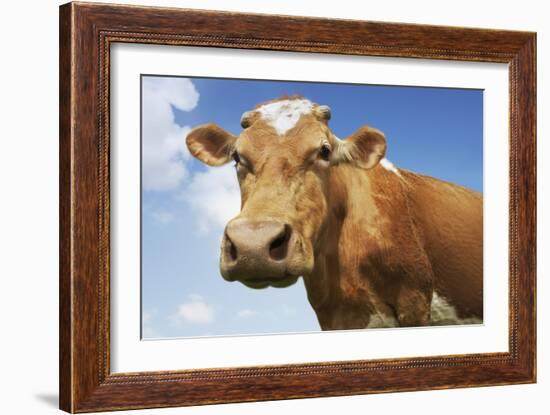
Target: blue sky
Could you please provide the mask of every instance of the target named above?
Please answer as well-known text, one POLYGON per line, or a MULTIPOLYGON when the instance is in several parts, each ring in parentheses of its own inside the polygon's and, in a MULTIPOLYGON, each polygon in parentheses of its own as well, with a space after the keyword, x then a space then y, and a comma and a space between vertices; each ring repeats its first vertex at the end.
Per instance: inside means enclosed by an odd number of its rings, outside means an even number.
POLYGON ((185 135, 194 126, 208 122, 214 122, 238 136, 240 129, 240 116, 257 104, 280 96, 298 94, 320 104, 329 105, 332 110, 331 128, 337 136, 343 139, 365 123, 385 132, 388 143, 387 158, 399 168, 404 168, 460 184, 478 191, 483 191, 483 92, 479 90, 292 82, 142 76, 142 308, 143 336, 147 338, 273 333, 320 330, 315 315, 308 303, 302 281, 289 288, 253 290, 237 282, 229 283, 221 278, 218 268, 219 244, 225 222, 238 212, 239 194, 233 167, 208 168, 190 156, 185 146, 185 135))

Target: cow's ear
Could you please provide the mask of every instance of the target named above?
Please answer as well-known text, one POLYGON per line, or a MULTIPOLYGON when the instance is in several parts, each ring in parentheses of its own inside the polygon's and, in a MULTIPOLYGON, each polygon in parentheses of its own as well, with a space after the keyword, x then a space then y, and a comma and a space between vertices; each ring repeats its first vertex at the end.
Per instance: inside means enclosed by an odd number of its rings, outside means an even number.
POLYGON ((376 166, 384 156, 386 151, 386 140, 384 134, 378 130, 367 126, 363 126, 350 136, 344 140, 339 142, 334 156, 336 163, 347 162, 353 163, 364 169, 370 169, 376 166))
POLYGON ((231 161, 235 143, 237 138, 215 124, 206 124, 195 128, 189 132, 186 138, 186 143, 189 150, 192 155, 204 163, 211 166, 219 166, 231 161))

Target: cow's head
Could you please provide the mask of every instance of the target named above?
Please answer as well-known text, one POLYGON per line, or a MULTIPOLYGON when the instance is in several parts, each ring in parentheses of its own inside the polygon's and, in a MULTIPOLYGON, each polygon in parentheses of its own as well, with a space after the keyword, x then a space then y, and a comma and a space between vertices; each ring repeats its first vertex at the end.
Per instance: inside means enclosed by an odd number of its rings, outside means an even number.
POLYGON ((350 163, 360 168, 369 169, 375 166, 385 154, 386 142, 383 133, 365 126, 343 141, 336 138, 329 128, 330 110, 327 106, 318 105, 300 97, 291 97, 271 101, 243 114, 241 121, 243 129, 238 137, 213 124, 196 127, 187 136, 187 146, 193 156, 210 166, 219 166, 234 161, 241 192, 241 213, 227 224, 222 241, 220 267, 223 277, 230 281, 238 280, 251 288, 263 288, 268 286, 283 287, 293 284, 299 276, 310 274, 314 266, 314 253, 327 222, 330 194, 334 187, 329 184, 330 171, 338 164, 350 163))

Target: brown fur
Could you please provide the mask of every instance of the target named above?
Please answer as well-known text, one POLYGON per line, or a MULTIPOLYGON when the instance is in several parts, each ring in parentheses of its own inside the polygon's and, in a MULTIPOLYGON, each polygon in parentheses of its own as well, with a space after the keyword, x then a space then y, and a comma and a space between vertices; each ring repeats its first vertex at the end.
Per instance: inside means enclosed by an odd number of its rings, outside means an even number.
POLYGON ((337 194, 329 208, 330 214, 325 235, 320 239, 315 271, 309 276, 304 277, 309 299, 317 313, 321 326, 326 329, 365 327, 368 323, 370 314, 377 312, 395 316, 401 326, 426 325, 430 320, 430 308, 433 290, 446 298, 455 307, 460 318, 483 317, 482 281, 482 200, 481 195, 455 185, 401 170, 401 177, 379 166, 366 172, 343 164, 332 169, 330 180, 331 194, 337 194))
POLYGON ((344 141, 337 140, 324 121, 311 114, 302 115, 297 125, 281 137, 260 117, 253 117, 253 123, 236 139, 228 133, 223 152, 211 149, 213 141, 219 141, 219 127, 211 131, 215 139, 204 140, 212 127, 199 127, 191 132, 186 140, 194 156, 210 164, 220 164, 219 156, 230 147, 240 155, 242 161, 237 168, 242 198, 241 220, 271 219, 290 224, 299 237, 293 257, 288 259, 288 269, 304 278, 308 298, 323 329, 365 328, 377 314, 393 318, 402 326, 430 325, 430 307, 434 291, 443 297, 454 307, 460 318, 483 318, 482 284, 483 242, 482 198, 480 194, 450 183, 402 170, 397 173, 385 169, 377 163, 385 154, 384 134, 365 126, 344 141), (319 160, 318 151, 324 141, 333 146, 330 164, 319 160), (217 155, 214 163, 210 154, 217 155))

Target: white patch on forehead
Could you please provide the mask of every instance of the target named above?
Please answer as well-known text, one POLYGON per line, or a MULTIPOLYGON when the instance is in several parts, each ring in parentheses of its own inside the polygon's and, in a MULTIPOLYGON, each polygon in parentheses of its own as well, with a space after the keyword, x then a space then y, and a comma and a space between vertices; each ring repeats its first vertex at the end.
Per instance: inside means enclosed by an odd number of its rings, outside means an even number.
POLYGON ((431 304, 431 325, 444 325, 467 324, 479 324, 483 322, 480 319, 475 317, 462 319, 458 317, 456 309, 444 298, 434 291, 431 304))
POLYGON ((292 100, 283 100, 263 105, 255 110, 260 114, 263 120, 276 130, 277 134, 284 135, 289 130, 293 128, 297 123, 302 115, 311 113, 313 108, 313 104, 311 101, 304 99, 296 99, 292 100))
POLYGON ((399 171, 392 162, 385 158, 382 158, 379 163, 385 169, 401 177, 401 175, 399 171))

